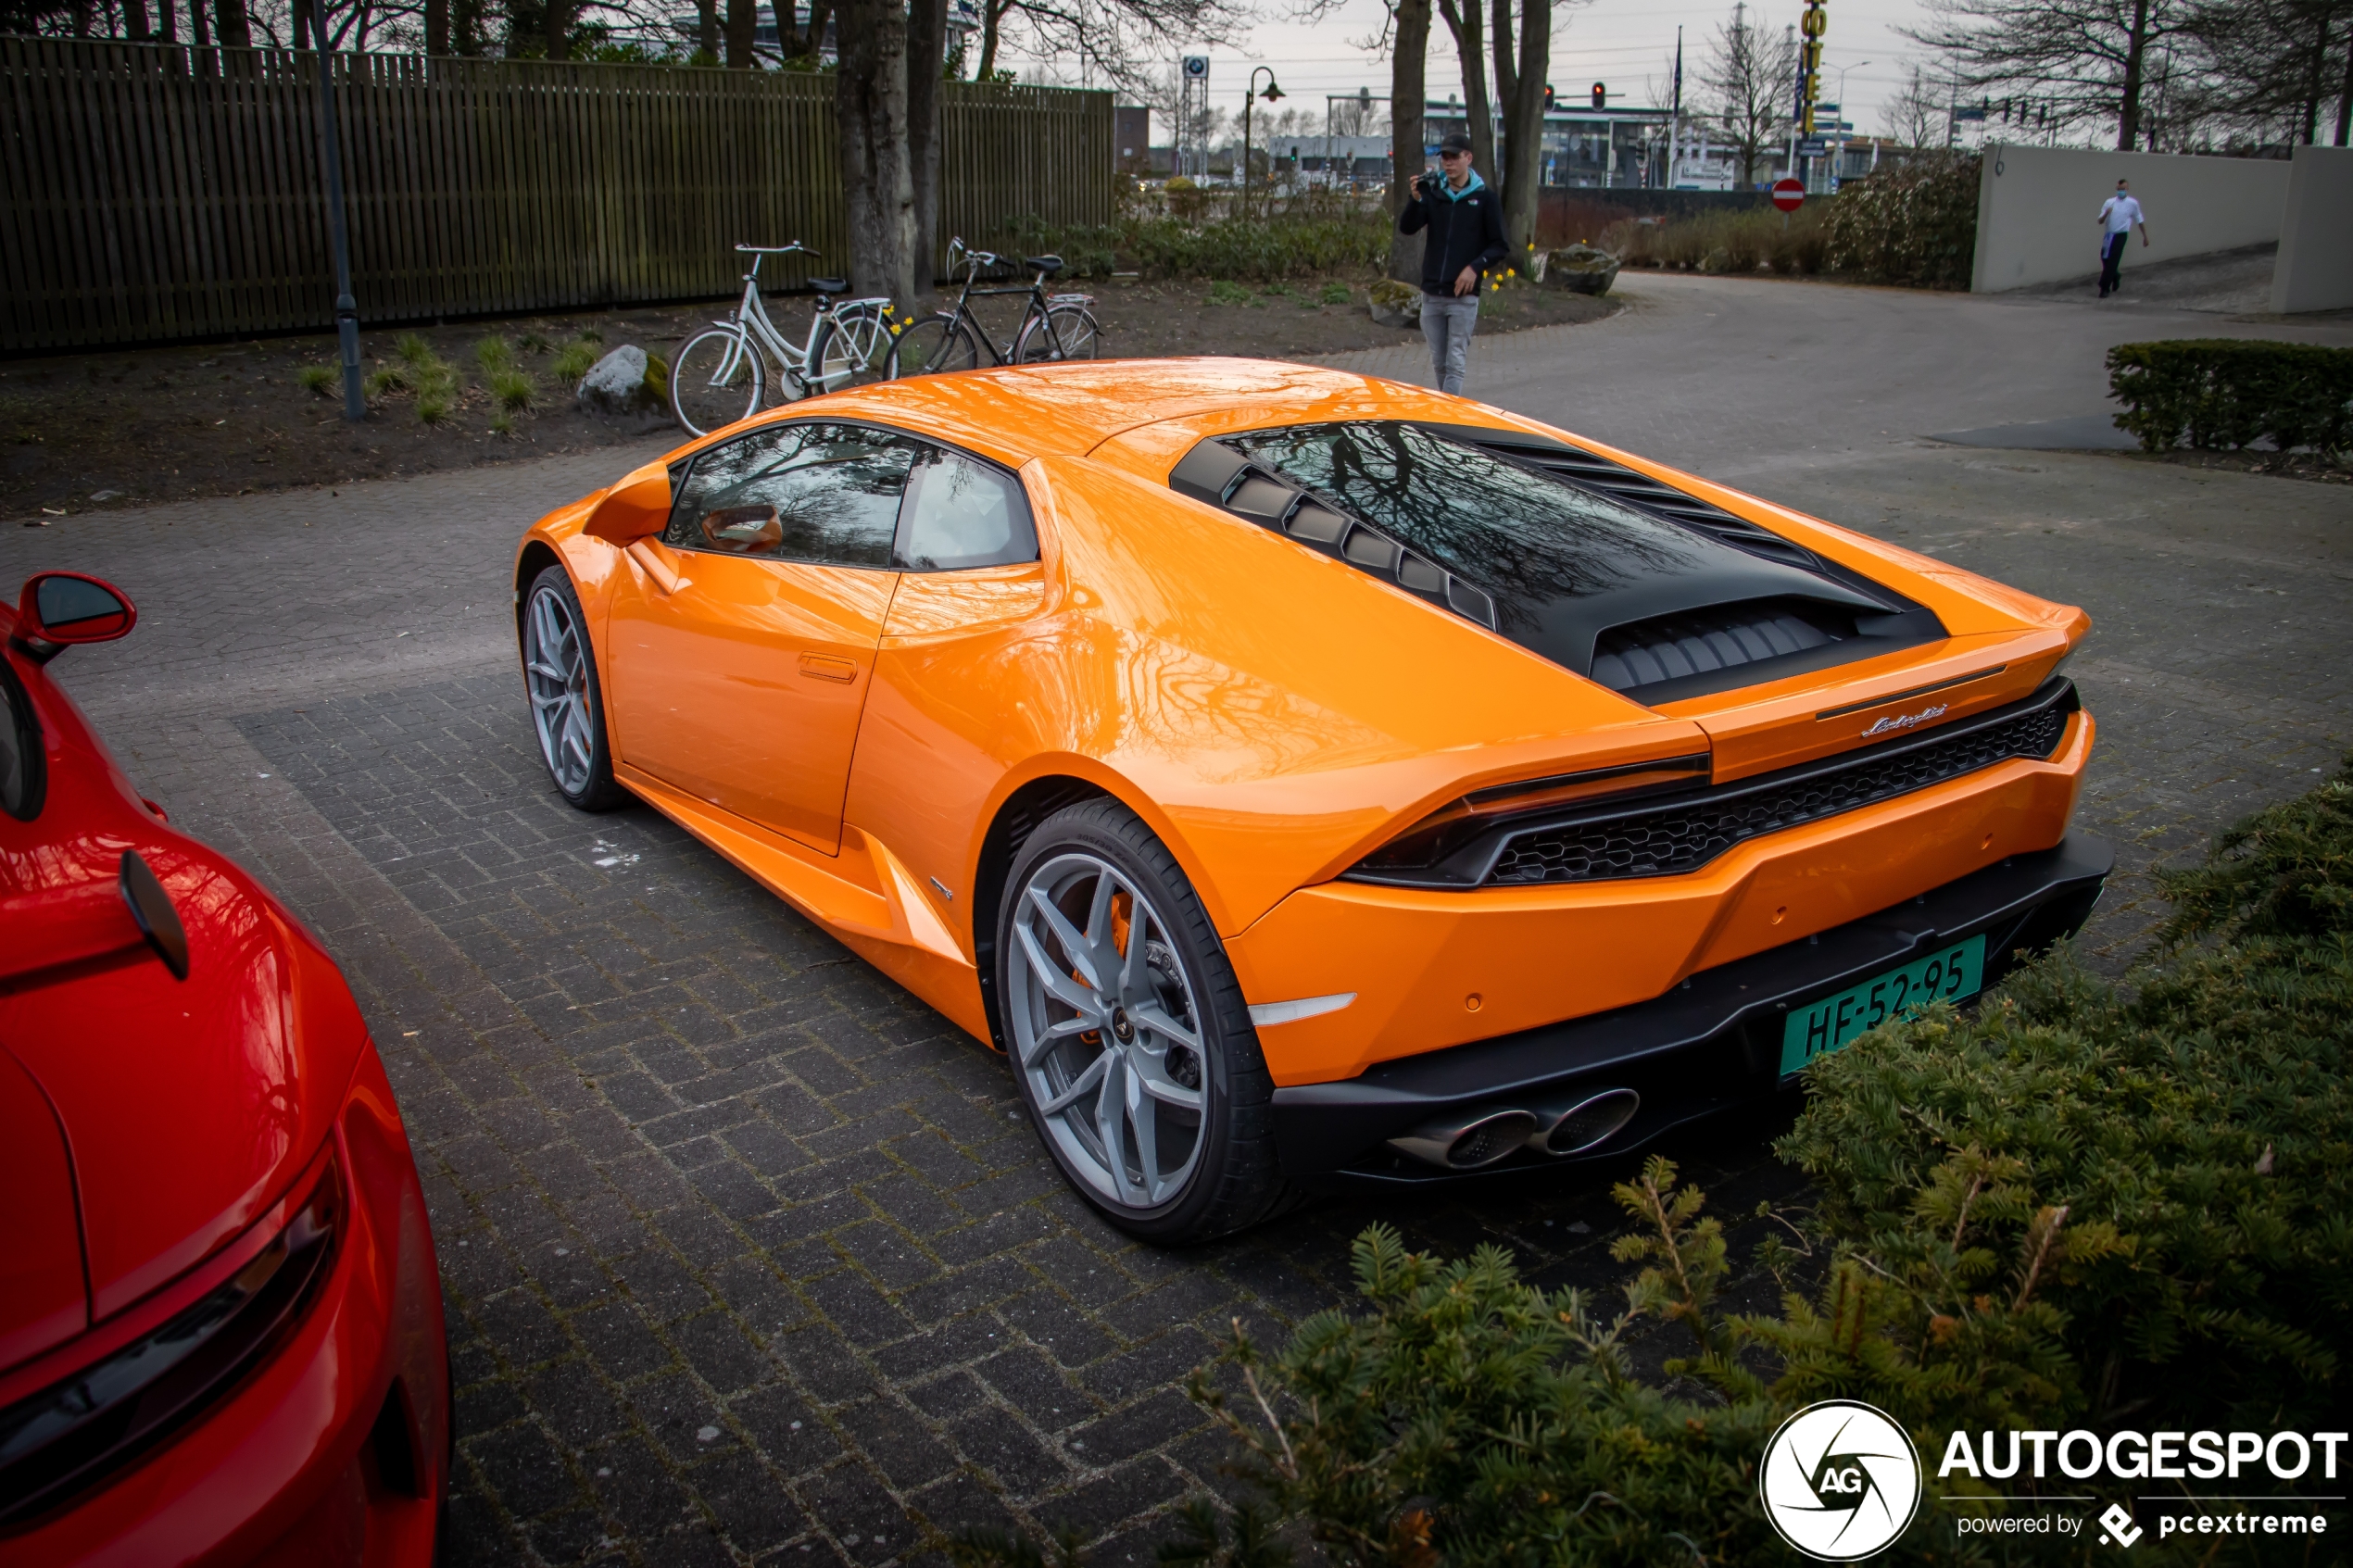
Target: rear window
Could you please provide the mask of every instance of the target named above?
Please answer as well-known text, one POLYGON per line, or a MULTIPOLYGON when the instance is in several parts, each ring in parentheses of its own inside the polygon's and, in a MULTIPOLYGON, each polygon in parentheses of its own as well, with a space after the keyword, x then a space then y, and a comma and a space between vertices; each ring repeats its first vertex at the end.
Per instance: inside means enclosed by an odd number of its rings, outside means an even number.
POLYGON ((1545 601, 1612 592, 1643 580, 1698 571, 1709 562, 1708 545, 1686 531, 1595 492, 1571 485, 1416 425, 1384 420, 1288 427, 1226 438, 1225 445, 1303 487, 1316 492, 1496 597, 1501 624, 1527 626, 1545 601))

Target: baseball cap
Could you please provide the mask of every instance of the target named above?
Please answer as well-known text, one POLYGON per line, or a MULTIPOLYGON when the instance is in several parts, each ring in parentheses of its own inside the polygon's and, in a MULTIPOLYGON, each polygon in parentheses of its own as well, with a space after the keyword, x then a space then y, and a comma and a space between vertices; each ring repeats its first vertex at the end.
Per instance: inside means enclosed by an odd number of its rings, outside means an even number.
POLYGON ((1442 138, 1440 144, 1440 153, 1473 153, 1474 147, 1470 138, 1464 132, 1453 132, 1442 138))

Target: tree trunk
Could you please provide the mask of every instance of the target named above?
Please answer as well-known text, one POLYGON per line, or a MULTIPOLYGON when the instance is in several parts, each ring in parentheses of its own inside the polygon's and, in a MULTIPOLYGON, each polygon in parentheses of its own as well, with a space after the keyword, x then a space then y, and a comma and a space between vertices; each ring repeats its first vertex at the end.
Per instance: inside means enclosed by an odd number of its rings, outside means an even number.
POLYGON ((314 0, 294 0, 292 10, 292 25, 294 46, 297 51, 313 48, 316 31, 314 0))
MULTIPOLYGON (((177 0, 160 0, 157 10, 158 34, 160 41, 168 44, 174 44, 178 42, 176 10, 177 0)), ((2339 139, 2341 145, 2343 139, 2341 132, 2339 139)))
POLYGON ((1001 18, 1010 6, 1010 0, 982 0, 983 14, 982 46, 975 81, 988 81, 993 73, 1000 42, 1001 18))
POLYGON ((188 0, 193 41, 195 46, 202 48, 210 47, 211 40, 205 6, 205 0, 188 0))
POLYGON ((788 61, 797 57, 800 52, 797 37, 795 7, 791 0, 771 0, 771 12, 777 30, 778 50, 780 60, 788 61))
POLYGON ((720 39, 717 0, 697 0, 698 11, 697 50, 699 63, 716 62, 720 57, 720 39))
POLYGON ((251 44, 250 27, 243 0, 215 0, 214 31, 217 42, 224 47, 249 47, 251 44))
POLYGON ((1462 68, 1468 132, 1473 145, 1475 161, 1482 175, 1492 178, 1499 172, 1495 157, 1492 107, 1488 90, 1482 18, 1478 0, 1438 0, 1439 9, 1453 36, 1462 68))
POLYGON ((2117 144, 2118 150, 2135 151, 2140 123, 2140 100, 2144 77, 2149 0, 2133 0, 2131 27, 2128 35, 2117 144))
POLYGON ((452 53, 450 0, 426 0, 424 10, 426 50, 428 56, 446 56, 452 53))
POLYGON ((2353 42, 2349 42, 2347 56, 2347 68, 2344 84, 2339 96, 2334 141, 2337 147, 2348 146, 2348 137, 2353 135, 2353 42))
POLYGON ((941 104, 945 57, 947 0, 912 0, 908 15, 907 137, 912 205, 911 265, 912 286, 908 301, 928 307, 937 279, 941 104))
POLYGON ((815 69, 833 12, 829 0, 813 0, 806 33, 806 51, 811 69, 815 69))
POLYGON ((1504 164, 1498 181, 1506 238, 1514 267, 1519 264, 1532 245, 1540 198, 1544 77, 1548 74, 1551 18, 1550 0, 1530 0, 1525 6, 1516 67, 1512 60, 1510 0, 1494 0, 1497 72, 1504 119, 1504 164))
POLYGON ((1397 0, 1392 77, 1392 168, 1388 205, 1392 220, 1388 272, 1390 279, 1418 284, 1424 236, 1396 233, 1393 220, 1411 196, 1412 180, 1425 169, 1426 59, 1431 18, 1431 0, 1397 0))
POLYGON ((126 36, 129 42, 143 43, 150 41, 152 34, 145 0, 124 0, 124 18, 126 36))
POLYGON ((2317 144, 2320 107, 2325 94, 2326 54, 2330 40, 2331 16, 2325 8, 2319 12, 2309 75, 2309 83, 2305 100, 2301 141, 2302 144, 2317 144))
POLYGON ((749 69, 754 65, 753 50, 756 35, 757 0, 727 0, 724 37, 725 64, 729 69, 749 69))
POLYGON ((912 257, 913 206, 908 142, 908 27, 900 0, 848 0, 837 11, 837 107, 839 123, 839 145, 850 251, 849 270, 853 292, 862 295, 887 295, 901 303, 913 297, 912 257))

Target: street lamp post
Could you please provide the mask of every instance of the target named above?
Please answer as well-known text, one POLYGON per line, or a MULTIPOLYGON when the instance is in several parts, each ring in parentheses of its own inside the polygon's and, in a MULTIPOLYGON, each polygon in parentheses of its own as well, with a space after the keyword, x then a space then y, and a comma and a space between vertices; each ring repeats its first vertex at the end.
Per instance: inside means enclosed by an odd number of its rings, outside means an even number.
MULTIPOLYGON (((1843 125, 1845 95, 1843 92, 1843 77, 1847 70, 1871 65, 1873 61, 1866 60, 1836 68, 1839 82, 1837 120, 1843 125)), ((1831 180, 1832 193, 1837 190, 1843 172, 1844 148, 1847 133, 1843 130, 1838 132, 1839 152, 1832 160, 1831 180)))
POLYGON ((1260 66, 1252 70, 1249 78, 1245 96, 1245 139, 1239 176, 1243 195, 1244 216, 1248 214, 1250 204, 1252 134, 1252 111, 1254 99, 1262 96, 1270 103, 1279 101, 1284 95, 1276 81, 1271 67, 1260 66), (1255 86, 1256 76, 1263 72, 1268 76, 1268 84, 1262 94, 1255 86))

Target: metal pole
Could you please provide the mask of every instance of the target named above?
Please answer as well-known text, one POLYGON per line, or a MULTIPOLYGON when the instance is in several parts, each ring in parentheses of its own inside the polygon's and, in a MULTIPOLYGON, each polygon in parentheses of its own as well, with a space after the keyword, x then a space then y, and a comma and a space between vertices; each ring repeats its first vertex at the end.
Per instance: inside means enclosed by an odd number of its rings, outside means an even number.
POLYGON ((333 54, 322 25, 318 31, 318 65, 320 75, 323 149, 332 245, 336 278, 335 319, 339 336, 345 395, 345 418, 353 423, 363 420, 366 412, 359 364, 356 300, 353 295, 343 177, 340 164, 339 126, 332 64, 333 54))

